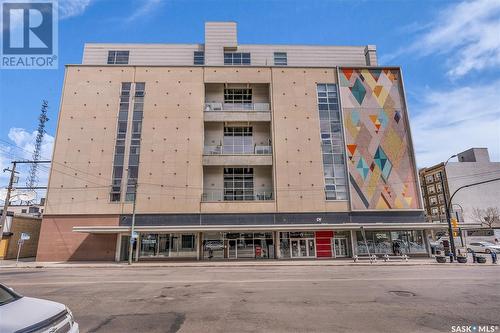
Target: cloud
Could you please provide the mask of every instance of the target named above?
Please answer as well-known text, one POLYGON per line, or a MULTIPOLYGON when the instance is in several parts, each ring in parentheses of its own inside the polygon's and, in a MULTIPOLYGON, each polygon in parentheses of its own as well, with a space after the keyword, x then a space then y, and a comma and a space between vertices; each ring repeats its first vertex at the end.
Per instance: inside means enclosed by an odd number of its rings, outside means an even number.
POLYGON ((91 4, 92 0, 59 0, 59 19, 63 20, 83 14, 90 4, 91 4))
POLYGON ((416 115, 411 118, 411 126, 417 158, 418 167, 430 166, 446 160, 449 156, 472 147, 488 147, 492 161, 500 161, 500 106, 498 102, 498 91, 500 91, 500 79, 485 85, 467 86, 445 91, 425 90, 418 95, 423 97, 422 102, 412 108, 412 113, 416 115))
MULTIPOLYGON (((37 133, 36 131, 30 132, 22 128, 10 128, 8 135, 9 141, 0 141, 0 169, 11 168, 11 160, 32 160, 32 153, 34 150, 37 133)), ((51 159, 54 142, 54 137, 48 134, 45 134, 42 142, 41 153, 41 158, 45 160, 50 160, 51 159)), ((15 170, 20 172, 18 186, 24 186, 27 178, 30 166, 29 164, 19 164, 15 170)), ((47 185, 49 172, 48 171, 49 165, 42 165, 39 167, 38 178, 39 176, 38 185, 40 186, 47 185)), ((0 173, 0 183, 1 187, 6 186, 9 180, 9 173, 0 173)), ((45 191, 41 191, 38 197, 42 196, 45 191)))
POLYGON ((447 57, 448 77, 460 77, 470 72, 493 68, 500 65, 500 0, 478 0, 476 1, 463 1, 449 6, 439 12, 430 24, 426 23, 421 29, 415 29, 417 36, 415 41, 408 46, 400 49, 394 53, 381 57, 381 62, 386 63, 402 55, 415 54, 419 56, 442 55, 447 57))
POLYGON ((162 4, 162 0, 140 0, 141 4, 125 21, 130 22, 134 21, 151 13, 155 10, 162 4))

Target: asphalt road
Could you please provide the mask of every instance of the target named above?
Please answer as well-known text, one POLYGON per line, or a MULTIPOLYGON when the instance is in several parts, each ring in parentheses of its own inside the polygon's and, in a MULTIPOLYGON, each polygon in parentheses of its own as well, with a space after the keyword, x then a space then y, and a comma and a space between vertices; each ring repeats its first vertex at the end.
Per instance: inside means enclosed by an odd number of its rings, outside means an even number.
POLYGON ((25 295, 63 302, 71 308, 83 332, 358 332, 452 332, 452 325, 478 325, 500 324, 500 266, 465 266, 461 267, 424 265, 420 266, 291 266, 253 267, 199 267, 155 268, 149 267, 91 268, 1 269, 0 280, 25 295))

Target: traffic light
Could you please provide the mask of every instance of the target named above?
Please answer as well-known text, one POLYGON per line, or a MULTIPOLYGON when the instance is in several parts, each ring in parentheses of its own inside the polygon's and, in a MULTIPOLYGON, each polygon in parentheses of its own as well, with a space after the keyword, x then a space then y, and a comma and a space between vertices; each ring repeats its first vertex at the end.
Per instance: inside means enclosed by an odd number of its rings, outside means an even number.
POLYGON ((458 222, 456 218, 451 218, 451 222, 453 229, 453 235, 454 237, 458 237, 459 236, 458 227, 458 222))

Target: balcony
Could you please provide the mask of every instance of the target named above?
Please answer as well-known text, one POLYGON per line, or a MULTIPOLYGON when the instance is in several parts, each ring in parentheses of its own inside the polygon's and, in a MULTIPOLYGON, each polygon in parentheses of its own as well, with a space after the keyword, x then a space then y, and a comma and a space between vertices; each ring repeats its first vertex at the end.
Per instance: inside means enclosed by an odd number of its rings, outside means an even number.
POLYGON ((205 208, 214 210, 235 209, 238 207, 245 209, 252 207, 258 209, 269 209, 272 201, 274 201, 273 184, 273 171, 272 166, 254 166, 250 167, 246 166, 231 166, 227 167, 217 166, 203 166, 203 187, 202 202, 207 204, 205 208))
POLYGON ((211 191, 202 193, 202 202, 232 202, 237 203, 243 201, 269 201, 274 200, 272 192, 262 192, 256 193, 249 195, 234 196, 234 195, 229 196, 225 195, 223 191, 211 191))
POLYGON ((270 103, 229 103, 213 102, 211 103, 206 103, 204 111, 207 112, 253 112, 270 112, 270 103))
POLYGON ((272 146, 268 145, 239 146, 229 146, 218 145, 214 146, 204 146, 204 155, 272 155, 272 146))
POLYGON ((269 84, 234 84, 212 83, 205 84, 205 94, 204 117, 205 121, 212 122, 234 121, 237 122, 271 122, 269 84))
POLYGON ((217 146, 205 146, 204 148, 203 165, 210 166, 222 166, 243 165, 256 166, 261 165, 263 166, 268 165, 272 165, 272 146, 263 146, 257 145, 246 147, 225 146, 219 145, 217 146))

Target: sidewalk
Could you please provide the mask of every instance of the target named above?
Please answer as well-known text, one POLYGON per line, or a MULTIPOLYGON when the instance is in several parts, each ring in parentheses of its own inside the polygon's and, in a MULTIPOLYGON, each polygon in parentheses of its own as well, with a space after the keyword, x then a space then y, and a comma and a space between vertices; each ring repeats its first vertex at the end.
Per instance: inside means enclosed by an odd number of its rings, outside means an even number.
POLYGON ((264 266, 409 266, 430 265, 445 266, 449 267, 451 265, 459 267, 470 266, 493 266, 490 259, 484 264, 472 264, 471 259, 467 264, 452 263, 441 264, 436 262, 434 258, 418 258, 405 261, 391 261, 385 262, 382 260, 372 263, 366 260, 355 263, 353 259, 297 260, 257 260, 223 261, 180 261, 134 262, 131 267, 125 262, 98 262, 94 261, 90 262, 81 261, 67 262, 51 262, 21 261, 16 265, 16 260, 6 260, 0 261, 0 268, 84 268, 132 268, 136 267, 140 268, 145 267, 241 267, 264 266))

